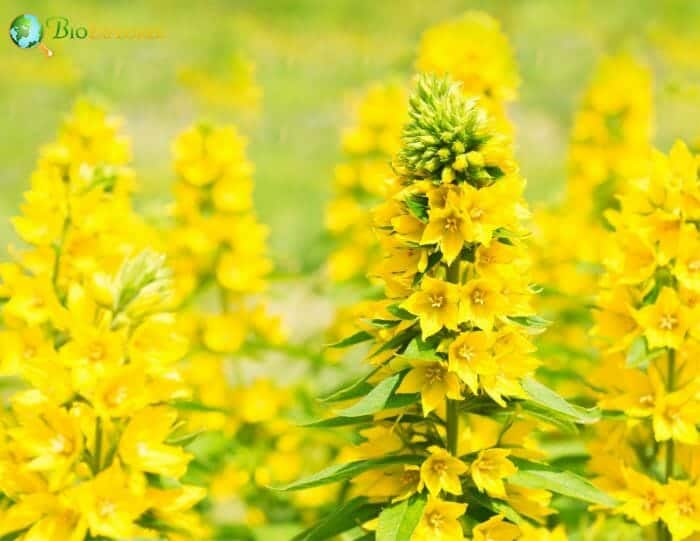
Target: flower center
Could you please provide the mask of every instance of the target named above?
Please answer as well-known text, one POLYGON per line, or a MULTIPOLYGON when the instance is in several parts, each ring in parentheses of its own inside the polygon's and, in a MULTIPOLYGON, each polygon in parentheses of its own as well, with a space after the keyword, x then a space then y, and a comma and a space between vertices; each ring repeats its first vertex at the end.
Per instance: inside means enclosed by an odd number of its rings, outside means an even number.
POLYGON ((434 460, 431 468, 434 473, 438 475, 442 475, 447 469, 447 467, 444 461, 440 460, 434 460))
POLYGON ((483 291, 479 289, 476 289, 472 292, 471 297, 472 303, 478 305, 484 305, 485 303, 485 299, 486 295, 483 291))
POLYGON ((33 358, 36 354, 36 348, 33 346, 26 346, 23 351, 23 358, 25 359, 29 359, 33 358))
POLYGON ((432 366, 427 369, 425 375, 426 381, 430 383, 443 382, 445 375, 445 369, 440 366, 432 366))
POLYGON ((109 405, 113 406, 117 406, 124 402, 128 396, 128 392, 127 387, 121 386, 112 390, 107 397, 107 401, 109 405))
POLYGON ((451 217, 446 218, 444 224, 444 229, 449 232, 453 232, 457 231, 459 223, 457 218, 453 216, 449 216, 451 217))
POLYGON ((444 305, 445 301, 444 296, 439 294, 434 294, 430 296, 431 307, 436 308, 440 308, 444 305))
POLYGON ((659 329, 669 331, 674 329, 678 325, 678 321, 676 316, 672 314, 663 314, 659 321, 659 329))
POLYGON ((400 481, 401 485, 405 487, 415 485, 419 480, 419 472, 415 470, 408 470, 403 472, 400 481))
POLYGON ((679 510, 682 515, 687 516, 693 515, 695 511, 695 507, 691 501, 686 498, 678 503, 679 510))
POLYGON ((655 492, 650 491, 645 494, 645 499, 643 505, 644 511, 651 512, 657 508, 659 504, 659 500, 657 498, 655 492))
POLYGON ((642 405, 646 406, 650 406, 654 404, 654 396, 650 394, 640 396, 639 403, 642 405))
POLYGON ((98 511, 100 516, 104 517, 113 514, 116 509, 116 505, 112 501, 108 500, 101 499, 98 503, 98 511))
POLYGON ((692 272, 696 272, 700 271, 700 259, 696 259, 688 263, 687 268, 692 272))
POLYGON ((444 522, 444 518, 442 514, 438 511, 433 511, 428 514, 427 518, 427 522, 432 529, 436 530, 440 530, 444 522))
POLYGON ((63 435, 59 434, 50 440, 50 447, 53 453, 58 454, 70 454, 72 449, 67 440, 63 435))
POLYGON ((92 343, 88 349, 88 356, 91 361, 97 361, 105 359, 105 349, 103 345, 99 343, 92 343))
POLYGON ((470 213, 470 217, 473 219, 477 220, 483 216, 484 212, 481 208, 476 207, 476 208, 471 209, 470 213))
POLYGON ((473 358, 474 354, 473 350, 464 344, 459 350, 458 354, 460 358, 469 361, 473 358))

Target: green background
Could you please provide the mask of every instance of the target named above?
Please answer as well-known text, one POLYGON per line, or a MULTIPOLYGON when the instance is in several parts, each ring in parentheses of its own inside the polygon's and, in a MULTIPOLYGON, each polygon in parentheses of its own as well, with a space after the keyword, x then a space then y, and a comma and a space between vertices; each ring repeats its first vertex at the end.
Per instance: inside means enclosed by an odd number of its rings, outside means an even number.
POLYGON ((472 2, 448 0, 348 0, 168 1, 2 2, 0 18, 8 23, 20 13, 34 13, 42 21, 53 15, 68 17, 74 25, 118 29, 157 28, 166 37, 154 41, 94 40, 51 40, 51 32, 45 32, 44 43, 56 52, 49 60, 36 49, 20 50, 7 37, 0 47, 2 143, 0 147, 0 242, 13 238, 6 218, 16 214, 22 191, 27 187, 39 145, 51 140, 61 119, 78 96, 87 95, 106 101, 113 111, 126 117, 141 185, 138 203, 148 213, 159 214, 171 194, 170 144, 174 135, 196 119, 237 123, 250 139, 250 155, 256 164, 256 202, 262 220, 272 226, 272 253, 282 270, 295 271, 322 261, 323 206, 330 196, 333 164, 340 158, 339 131, 349 118, 349 103, 371 80, 406 80, 411 73, 419 37, 428 26, 472 8, 483 8, 501 20, 515 47, 523 81, 518 104, 511 111, 517 125, 517 147, 532 201, 557 199, 564 179, 567 141, 571 117, 600 55, 626 50, 638 55, 652 66, 656 75, 657 144, 665 150, 675 137, 698 137, 700 62, 691 52, 699 49, 700 2, 629 1, 574 1, 472 2), (178 82, 178 70, 188 66, 222 77, 233 54, 243 54, 257 64, 257 78, 265 93, 258 115, 205 104, 178 82), (677 42, 670 48, 665 41, 670 34, 677 42))

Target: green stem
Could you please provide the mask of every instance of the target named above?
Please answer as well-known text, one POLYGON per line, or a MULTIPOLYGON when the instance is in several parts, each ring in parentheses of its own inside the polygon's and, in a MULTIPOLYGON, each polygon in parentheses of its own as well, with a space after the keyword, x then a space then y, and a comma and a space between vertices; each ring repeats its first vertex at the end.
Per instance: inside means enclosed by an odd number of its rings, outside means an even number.
MULTIPOLYGON (((672 436, 666 443, 666 447, 665 468, 663 474, 663 482, 667 484, 673 475, 675 459, 675 445, 672 436)), ((667 393, 673 392, 675 388, 676 365, 675 350, 669 348, 668 357, 666 388, 667 393)), ((659 541, 671 541, 672 537, 668 528, 662 521, 659 521, 657 531, 659 541)))
MULTIPOLYGON (((670 438, 666 444, 666 461, 664 475, 664 481, 667 483, 673 474, 675 455, 675 447, 673 438, 670 438)), ((668 353, 668 369, 666 390, 669 394, 675 390, 675 379, 676 365, 675 350, 670 349, 668 353)))
MULTIPOLYGON (((459 430, 459 401, 446 398, 446 423, 447 445, 448 451, 454 456, 458 456, 459 430)), ((451 283, 460 284, 460 261, 458 257, 448 268, 446 276, 446 280, 451 283)))
POLYGON ((458 456, 459 424, 459 420, 458 409, 459 401, 447 398, 446 403, 446 420, 447 442, 448 451, 454 456, 458 456))
POLYGON ((96 420, 95 435, 94 463, 94 472, 95 474, 99 473, 101 466, 102 444, 102 431, 102 419, 98 416, 96 420))

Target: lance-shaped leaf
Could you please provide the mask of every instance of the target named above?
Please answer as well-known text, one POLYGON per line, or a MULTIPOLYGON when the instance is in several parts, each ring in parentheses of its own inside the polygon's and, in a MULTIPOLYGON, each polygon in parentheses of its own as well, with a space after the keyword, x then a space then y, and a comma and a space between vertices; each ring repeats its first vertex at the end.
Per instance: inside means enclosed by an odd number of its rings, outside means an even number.
POLYGON ((339 506, 333 511, 312 527, 293 538, 292 541, 324 541, 352 529, 373 518, 376 517, 381 507, 378 505, 368 503, 366 499, 359 497, 351 500, 339 506))
POLYGON ((379 516, 376 534, 376 541, 403 541, 410 539, 421 518, 426 502, 425 497, 416 497, 405 500, 400 503, 384 509, 379 516))
POLYGON ((392 455, 373 459, 363 460, 331 466, 317 473, 282 487, 272 487, 277 490, 284 491, 295 491, 314 487, 332 483, 354 477, 366 471, 396 464, 409 464, 416 465, 421 464, 424 458, 418 455, 392 455))
POLYGON ((570 403, 551 389, 531 378, 525 378, 522 382, 522 387, 529 396, 529 399, 541 408, 545 408, 556 414, 564 417, 564 419, 578 424, 591 424, 599 421, 601 416, 599 408, 593 408, 587 409, 570 403))
POLYGON ((513 457, 510 459, 518 468, 518 472, 508 478, 508 482, 533 489, 542 489, 583 501, 608 507, 612 507, 617 504, 614 498, 597 488, 584 478, 567 471, 562 471, 547 465, 513 457))
POLYGON ((360 331, 344 339, 326 346, 328 348, 339 348, 337 349, 348 347, 372 339, 373 337, 371 334, 365 331, 360 331))
POLYGON ((357 417, 371 415, 386 409, 390 409, 407 406, 418 401, 419 395, 405 394, 398 395, 394 394, 404 375, 405 371, 393 375, 385 379, 379 383, 366 395, 361 400, 349 407, 338 412, 338 417, 357 417))

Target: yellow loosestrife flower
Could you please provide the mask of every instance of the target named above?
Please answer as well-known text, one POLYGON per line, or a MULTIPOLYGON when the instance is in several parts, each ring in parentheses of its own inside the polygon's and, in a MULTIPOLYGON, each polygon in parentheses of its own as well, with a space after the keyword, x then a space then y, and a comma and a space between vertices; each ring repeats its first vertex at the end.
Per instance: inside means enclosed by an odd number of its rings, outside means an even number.
POLYGON ((178 332, 175 318, 169 309, 172 302, 172 276, 162 256, 151 248, 159 247, 158 236, 131 208, 132 174, 128 168, 129 144, 119 130, 121 122, 89 102, 80 102, 59 133, 57 141, 43 150, 20 216, 14 222, 18 233, 29 245, 22 250, 11 250, 14 261, 1 265, 4 331, 2 369, 21 378, 24 386, 10 396, 10 407, 4 411, 0 451, 1 491, 6 503, 0 516, 0 535, 14 538, 81 541, 88 536, 114 540, 157 534, 175 541, 172 530, 193 538, 207 534, 193 517, 192 507, 204 497, 204 490, 182 481, 192 457, 175 441, 183 436, 182 421, 174 402, 188 398, 190 393, 177 366, 189 346, 178 332), (159 492, 159 498, 148 497, 151 491, 159 492), (185 491, 189 497, 173 502, 185 491))
POLYGON ((696 474, 692 464, 700 455, 697 421, 700 410, 697 353, 699 347, 697 329, 700 306, 696 301, 699 291, 694 280, 689 280, 687 252, 678 248, 698 242, 700 235, 694 223, 700 210, 700 179, 698 172, 700 161, 682 142, 676 142, 667 156, 655 150, 648 155, 646 176, 630 179, 619 194, 620 208, 606 213, 613 230, 607 233, 611 256, 605 260, 599 299, 594 316, 597 323, 593 330, 603 351, 602 362, 592 376, 591 383, 597 392, 601 408, 622 413, 617 421, 610 420, 590 444, 593 458, 589 466, 597 477, 596 482, 617 498, 620 504, 617 510, 641 526, 657 523, 660 532, 668 531, 675 541, 700 532, 700 521, 695 511, 696 474), (609 441, 610 424, 617 425, 615 438, 609 441), (644 257, 639 256, 638 246, 643 246, 644 257), (631 237, 639 240, 630 244, 631 237))
MULTIPOLYGON (((482 538, 514 539, 521 534, 517 525, 505 517, 485 518, 476 510, 472 516, 466 502, 486 498, 516 504, 523 514, 538 521, 548 514, 548 492, 519 489, 509 481, 518 470, 509 455, 528 456, 534 424, 516 404, 526 395, 520 382, 537 367, 529 330, 535 318, 528 299, 533 295, 527 276, 529 258, 523 239, 527 234, 520 221, 528 214, 522 196, 524 181, 518 174, 509 137, 498 130, 489 115, 448 79, 421 75, 409 100, 409 119, 403 130, 402 147, 394 159, 395 177, 388 183, 392 188, 373 214, 382 255, 372 274, 385 285, 384 298, 374 302, 358 325, 361 330, 348 341, 372 341, 366 358, 375 368, 367 378, 328 400, 344 402, 339 420, 363 412, 362 420, 372 426, 358 431, 359 444, 340 453, 343 461, 352 464, 352 497, 367 498, 377 509, 421 505, 422 516, 411 536, 412 541, 463 540, 469 532, 482 538), (504 417, 490 415, 503 409, 504 417), (370 388, 365 398, 358 392, 370 388), (469 413, 483 408, 483 415, 469 413)), ((364 528, 376 529, 377 520, 369 516, 364 528)), ((331 482, 321 476, 312 485, 331 482)))

